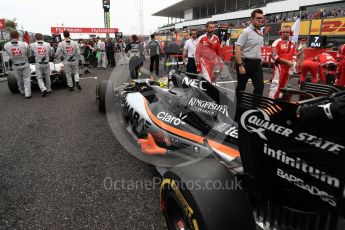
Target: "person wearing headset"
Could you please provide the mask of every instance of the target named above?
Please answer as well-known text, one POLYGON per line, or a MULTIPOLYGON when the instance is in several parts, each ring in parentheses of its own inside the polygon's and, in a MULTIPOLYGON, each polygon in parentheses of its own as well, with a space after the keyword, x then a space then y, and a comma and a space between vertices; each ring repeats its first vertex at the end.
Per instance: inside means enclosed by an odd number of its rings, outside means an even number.
POLYGON ((288 81, 289 77, 293 72, 296 65, 296 44, 289 39, 293 34, 291 27, 287 25, 284 25, 279 33, 281 37, 275 41, 272 45, 272 57, 275 63, 273 74, 273 77, 269 93, 269 98, 275 99, 279 98, 280 94, 280 89, 284 88, 288 81))

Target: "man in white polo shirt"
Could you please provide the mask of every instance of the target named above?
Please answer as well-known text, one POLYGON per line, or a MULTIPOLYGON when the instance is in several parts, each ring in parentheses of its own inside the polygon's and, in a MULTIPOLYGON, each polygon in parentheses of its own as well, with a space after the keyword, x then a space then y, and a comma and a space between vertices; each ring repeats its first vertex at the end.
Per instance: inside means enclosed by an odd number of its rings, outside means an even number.
POLYGON ((195 58, 196 47, 198 42, 197 37, 197 32, 196 30, 192 30, 190 36, 191 34, 191 38, 188 40, 186 42, 184 46, 183 56, 183 60, 185 60, 186 56, 188 59, 187 61, 186 72, 193 73, 197 73, 196 63, 195 58))

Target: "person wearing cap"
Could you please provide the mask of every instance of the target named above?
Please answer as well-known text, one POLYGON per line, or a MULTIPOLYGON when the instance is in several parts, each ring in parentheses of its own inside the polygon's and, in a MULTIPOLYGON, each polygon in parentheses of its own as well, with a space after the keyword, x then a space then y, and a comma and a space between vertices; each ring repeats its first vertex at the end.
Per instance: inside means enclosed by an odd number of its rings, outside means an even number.
POLYGON ((10 32, 10 37, 11 41, 7 42, 4 46, 4 51, 9 55, 15 77, 16 77, 20 93, 26 97, 27 99, 31 98, 31 72, 29 63, 28 58, 30 55, 30 48, 26 42, 19 41, 19 35, 18 31, 14 30, 10 32))

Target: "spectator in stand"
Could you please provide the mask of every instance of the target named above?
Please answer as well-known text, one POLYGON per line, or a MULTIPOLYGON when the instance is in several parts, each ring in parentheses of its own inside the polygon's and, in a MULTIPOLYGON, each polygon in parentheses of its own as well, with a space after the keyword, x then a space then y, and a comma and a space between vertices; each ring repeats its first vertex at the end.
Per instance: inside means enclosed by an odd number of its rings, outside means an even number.
POLYGON ((333 9, 332 13, 332 17, 336 17, 337 16, 337 12, 336 9, 333 9))

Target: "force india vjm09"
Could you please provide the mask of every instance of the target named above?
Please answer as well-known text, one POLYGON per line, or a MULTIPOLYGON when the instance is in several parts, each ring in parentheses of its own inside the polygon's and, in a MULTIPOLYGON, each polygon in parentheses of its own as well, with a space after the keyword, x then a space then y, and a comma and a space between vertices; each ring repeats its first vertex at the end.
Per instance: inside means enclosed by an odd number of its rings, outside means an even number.
MULTIPOLYGON (((345 97, 345 90, 329 86, 310 83, 305 83, 299 91, 290 88, 282 89, 283 97, 278 101, 243 93, 239 99, 236 114, 236 122, 230 118, 234 116, 229 108, 236 106, 215 86, 193 74, 171 73, 169 77, 168 89, 161 88, 157 82, 145 80, 137 80, 117 91, 113 104, 119 103, 125 126, 138 142, 144 154, 166 156, 175 151, 181 152, 192 158, 201 158, 196 163, 169 169, 164 175, 161 187, 161 207, 169 229, 233 229, 237 230, 266 229, 296 229, 304 230, 345 229, 342 222, 345 215, 345 123, 344 114, 329 115, 329 103, 340 104, 344 107, 345 97)), ((113 90, 109 82, 100 82, 97 88, 98 108, 105 113, 106 108, 105 97, 106 88, 113 90)))

